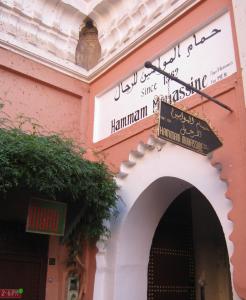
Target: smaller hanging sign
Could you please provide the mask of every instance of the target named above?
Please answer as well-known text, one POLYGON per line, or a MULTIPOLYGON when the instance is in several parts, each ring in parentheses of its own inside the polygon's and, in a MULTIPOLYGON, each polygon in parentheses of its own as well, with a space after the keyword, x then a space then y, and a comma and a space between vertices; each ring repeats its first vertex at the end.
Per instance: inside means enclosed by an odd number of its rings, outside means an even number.
POLYGON ((158 126, 158 137, 160 138, 179 145, 188 149, 203 155, 206 155, 212 151, 222 146, 222 143, 214 132, 210 127, 207 122, 190 114, 179 109, 163 101, 160 101, 159 123, 158 126))
POLYGON ((53 235, 57 235, 61 236, 64 235, 65 222, 66 216, 67 205, 65 203, 54 201, 40 199, 36 198, 32 198, 29 203, 27 220, 26 227, 26 231, 29 232, 44 234, 53 235))

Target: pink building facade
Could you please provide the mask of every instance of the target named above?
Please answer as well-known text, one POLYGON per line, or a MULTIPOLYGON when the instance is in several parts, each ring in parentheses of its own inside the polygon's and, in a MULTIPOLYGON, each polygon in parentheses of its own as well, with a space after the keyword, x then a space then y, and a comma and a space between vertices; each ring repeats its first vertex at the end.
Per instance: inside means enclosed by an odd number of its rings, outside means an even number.
MULTIPOLYGON (((94 160, 98 158, 103 159, 116 175, 119 197, 118 216, 108 224, 112 236, 107 240, 101 239, 94 248, 89 247, 84 251, 82 277, 79 288, 83 290, 82 300, 138 300, 175 299, 246 299, 246 273, 245 268, 246 254, 246 205, 244 199, 246 192, 245 180, 246 176, 245 132, 246 128, 244 71, 243 52, 244 46, 240 41, 240 34, 235 8, 238 4, 229 0, 184 2, 163 19, 163 23, 149 31, 140 39, 114 57, 108 52, 91 72, 76 76, 41 61, 24 55, 3 43, 0 49, 0 97, 5 103, 4 110, 15 120, 20 113, 37 121, 45 131, 61 133, 75 141, 87 150, 87 157, 94 160), (204 156, 156 137, 157 124, 155 110, 157 105, 156 96, 168 96, 176 106, 208 120, 224 145, 210 155, 204 156), (143 67, 146 61, 151 61, 155 65, 192 85, 230 107, 231 112, 163 77, 143 67), (190 238, 175 246, 186 233, 177 220, 190 224, 190 238), (178 204, 187 201, 185 208, 178 204), (191 276, 190 283, 186 283, 187 276, 191 276), (165 239, 169 231, 171 240, 165 239), (106 62, 107 55, 113 59, 106 62)), ((64 263, 67 253, 57 237, 50 236, 46 256, 48 260, 44 286, 44 297, 39 299, 52 300, 68 299, 70 269, 64 263), (55 258, 55 264, 49 264, 49 258, 55 258)), ((0 219, 4 218, 3 206, 0 219)))

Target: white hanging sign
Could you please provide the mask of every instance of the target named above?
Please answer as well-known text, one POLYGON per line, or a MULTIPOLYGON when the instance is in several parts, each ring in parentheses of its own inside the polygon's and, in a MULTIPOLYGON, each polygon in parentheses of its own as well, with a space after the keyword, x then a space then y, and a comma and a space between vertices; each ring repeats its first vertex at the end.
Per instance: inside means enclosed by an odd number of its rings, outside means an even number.
MULTIPOLYGON (((201 90, 220 81, 236 72, 236 66, 230 17, 228 12, 200 30, 192 34, 184 40, 178 43, 163 55, 151 62, 158 67, 188 83, 197 89, 201 90)), ((151 69, 143 68, 132 74, 125 80, 103 94, 95 97, 94 128, 93 141, 97 142, 153 114, 157 104, 154 95, 169 95, 173 103, 181 101, 195 93, 151 69)))

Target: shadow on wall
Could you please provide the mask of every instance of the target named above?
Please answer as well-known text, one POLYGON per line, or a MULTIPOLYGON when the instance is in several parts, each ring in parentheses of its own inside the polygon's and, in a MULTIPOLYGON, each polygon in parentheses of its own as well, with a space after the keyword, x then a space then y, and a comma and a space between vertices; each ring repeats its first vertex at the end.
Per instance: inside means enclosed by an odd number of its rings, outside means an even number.
POLYGON ((76 64, 86 69, 87 70, 89 70, 95 66, 98 62, 101 56, 101 47, 98 38, 98 31, 96 27, 94 25, 92 20, 88 18, 84 21, 85 26, 80 31, 78 44, 76 48, 75 58, 76 64))

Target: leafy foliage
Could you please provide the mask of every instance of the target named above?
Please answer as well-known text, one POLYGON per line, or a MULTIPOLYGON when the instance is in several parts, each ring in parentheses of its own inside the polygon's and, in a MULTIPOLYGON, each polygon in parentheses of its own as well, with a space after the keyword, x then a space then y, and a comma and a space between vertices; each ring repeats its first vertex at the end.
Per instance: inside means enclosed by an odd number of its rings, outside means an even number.
POLYGON ((1 125, 0 130, 0 194, 4 196, 11 192, 25 190, 32 195, 36 195, 55 200, 66 202, 70 204, 79 203, 83 210, 83 216, 74 229, 68 240, 68 244, 70 247, 70 258, 73 259, 78 253, 81 247, 81 240, 96 240, 102 235, 108 234, 108 230, 104 225, 104 220, 108 220, 115 209, 117 199, 116 192, 116 184, 112 175, 103 162, 91 162, 83 157, 84 150, 75 145, 71 140, 65 139, 56 134, 43 136, 45 135, 34 133, 28 133, 20 128, 5 127, 1 125))

